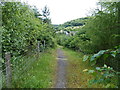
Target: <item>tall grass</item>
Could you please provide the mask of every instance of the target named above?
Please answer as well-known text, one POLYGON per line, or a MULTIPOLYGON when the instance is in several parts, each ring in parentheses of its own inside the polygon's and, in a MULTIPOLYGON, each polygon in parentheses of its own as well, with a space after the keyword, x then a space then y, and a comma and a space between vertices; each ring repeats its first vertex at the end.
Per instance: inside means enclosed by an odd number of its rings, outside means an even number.
POLYGON ((65 54, 67 57, 69 64, 68 63, 68 67, 67 71, 68 69, 67 80, 67 87, 70 88, 93 88, 102 87, 99 85, 92 85, 94 86, 88 84, 89 80, 90 80, 95 77, 93 77, 93 76, 85 72, 83 72, 83 70, 88 69, 94 69, 94 67, 91 67, 89 63, 90 62, 83 62, 83 54, 79 52, 76 52, 72 50, 64 48, 63 50, 65 54))
POLYGON ((45 51, 47 52, 41 53, 37 56, 38 57, 34 56, 34 54, 29 56, 29 58, 24 58, 24 60, 34 59, 34 61, 27 70, 27 71, 22 74, 22 76, 18 77, 16 78, 18 79, 13 79, 13 87, 18 88, 49 88, 53 86, 54 84, 55 66, 56 68, 56 52, 55 54, 56 50, 55 49, 51 49, 49 50, 45 51))

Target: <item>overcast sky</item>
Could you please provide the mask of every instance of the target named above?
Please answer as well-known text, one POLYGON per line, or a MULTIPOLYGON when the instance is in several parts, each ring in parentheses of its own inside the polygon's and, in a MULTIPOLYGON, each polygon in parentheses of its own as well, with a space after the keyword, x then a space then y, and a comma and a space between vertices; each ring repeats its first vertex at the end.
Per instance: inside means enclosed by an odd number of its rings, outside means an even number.
POLYGON ((46 4, 50 10, 50 17, 52 21, 52 24, 61 24, 67 21, 68 21, 79 18, 84 17, 87 15, 88 15, 89 11, 94 8, 96 7, 96 2, 99 0, 23 0, 28 2, 28 4, 33 5, 35 5, 40 11, 46 4))

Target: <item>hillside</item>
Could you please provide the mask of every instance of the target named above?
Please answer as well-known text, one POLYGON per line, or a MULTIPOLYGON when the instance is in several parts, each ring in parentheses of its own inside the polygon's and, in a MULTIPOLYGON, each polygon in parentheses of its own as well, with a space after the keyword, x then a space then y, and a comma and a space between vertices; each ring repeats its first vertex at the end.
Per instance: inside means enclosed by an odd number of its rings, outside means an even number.
POLYGON ((68 21, 62 24, 58 25, 54 25, 55 29, 60 30, 65 30, 70 31, 68 30, 73 31, 75 31, 85 25, 86 23, 91 17, 83 17, 85 18, 80 18, 68 21))

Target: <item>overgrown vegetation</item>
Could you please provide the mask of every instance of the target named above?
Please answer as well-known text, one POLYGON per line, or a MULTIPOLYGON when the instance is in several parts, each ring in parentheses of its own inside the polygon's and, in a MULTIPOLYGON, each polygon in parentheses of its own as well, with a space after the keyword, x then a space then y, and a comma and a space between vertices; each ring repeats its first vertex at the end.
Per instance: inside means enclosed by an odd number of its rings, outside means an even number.
MULTIPOLYGON (((120 42, 120 21, 120 2, 99 2, 98 5, 101 8, 96 9, 90 18, 86 21, 85 25, 80 28, 74 29, 72 30, 75 31, 79 31, 74 35, 65 35, 64 33, 62 34, 59 33, 60 37, 60 39, 58 39, 59 44, 71 49, 81 52, 86 55, 84 58, 84 60, 90 60, 90 63, 92 63, 92 65, 96 65, 100 67, 102 70, 102 66, 104 68, 105 63, 112 71, 111 67, 112 69, 116 71, 114 72, 119 72, 120 70, 119 66, 120 62, 120 56, 119 52, 120 46, 119 48, 120 42)), ((111 81, 109 82, 106 83, 108 84, 103 83, 104 82, 104 79, 102 83, 104 88, 105 87, 113 87, 111 88, 119 87, 120 84, 118 83, 110 84, 111 81)), ((103 72, 102 73, 106 74, 106 73, 109 75, 113 73, 107 69, 103 72)), ((109 80, 113 80, 113 77, 109 77, 109 76, 107 77, 109 80)), ((117 82, 119 82, 119 77, 115 80, 117 82)), ((115 77, 120 75, 114 74, 114 75, 115 77)), ((67 28, 71 31, 72 31, 68 26, 67 28)))
MULTIPOLYGON (((25 66, 22 71, 19 68, 18 70, 20 71, 15 71, 15 73, 13 73, 12 87, 15 88, 52 88, 54 84, 55 71, 56 65, 56 49, 50 49, 45 52, 38 55, 40 56, 32 54, 31 56, 24 58, 20 58, 24 60, 22 61, 28 60, 29 62, 25 64, 29 64, 30 63, 29 67, 28 65, 26 65, 25 66), (24 68, 26 68, 26 66, 28 66, 28 67, 23 73, 24 68), (32 64, 31 62, 32 60, 32 64)), ((15 70, 17 66, 18 67, 22 68, 18 65, 20 64, 14 64, 15 66, 15 70)))
MULTIPOLYGON (((13 72, 13 87, 19 87, 27 88, 31 87, 36 88, 36 87, 41 88, 51 87, 53 85, 52 76, 54 71, 55 61, 56 58, 50 53, 43 53, 36 57, 36 52, 39 53, 38 51, 43 51, 56 47, 56 43, 63 46, 73 50, 78 51, 77 53, 68 50, 69 54, 67 54, 67 50, 65 51, 68 56, 68 60, 69 58, 71 63, 69 72, 73 71, 73 72, 77 69, 74 76, 74 73, 68 77, 68 79, 71 85, 68 84, 69 87, 94 87, 94 85, 90 86, 86 83, 98 85, 96 87, 109 88, 120 88, 120 83, 118 83, 120 79, 120 67, 119 69, 120 61, 120 2, 99 2, 98 5, 99 8, 94 11, 91 16, 77 19, 69 21, 61 25, 52 25, 49 16, 50 12, 46 5, 42 10, 41 14, 36 7, 32 7, 24 3, 18 2, 1 2, 0 4, 2 8, 2 31, 1 29, 2 37, 2 42, 1 40, 2 48, 1 46, 2 54, 2 59, 1 61, 3 66, 2 69, 5 69, 5 65, 4 58, 6 52, 10 52, 11 56, 11 66, 14 70, 13 66, 14 68, 19 70, 17 72, 13 72), (18 67, 28 60, 34 61, 29 66, 28 72, 24 73, 22 77, 18 78, 19 74, 23 69, 18 67), (94 76, 86 75, 86 71, 94 76), (29 53, 34 53, 30 56, 29 53), (82 62, 82 58, 83 56, 83 61, 87 62, 82 62), (87 70, 91 68, 93 70, 87 70), (81 83, 82 80, 85 83, 81 83), (29 58, 26 56, 29 55, 29 58), (40 50, 36 49, 40 48, 40 50), (80 53, 80 57, 79 54, 77 54, 80 53), (89 79, 92 78, 92 80, 89 79)), ((4 79, 5 79, 5 72, 1 72, 4 79)))
POLYGON ((7 87, 6 86, 5 80, 6 82, 5 74, 6 76, 5 69, 9 67, 4 66, 6 62, 4 61, 6 52, 10 52, 11 56, 11 60, 12 78, 12 86, 10 87, 21 88, 21 87, 28 88, 37 88, 35 87, 41 88, 45 87, 43 88, 51 87, 52 84, 53 86, 53 82, 52 80, 53 76, 52 76, 54 72, 53 68, 55 64, 54 59, 55 61, 55 57, 51 55, 53 54, 52 50, 50 53, 44 53, 40 55, 40 57, 36 54, 40 53, 37 49, 39 48, 41 52, 49 49, 50 48, 55 48, 55 45, 56 47, 54 36, 55 38, 54 30, 49 17, 50 13, 48 8, 45 6, 42 11, 43 13, 40 14, 37 9, 38 8, 32 7, 30 6, 25 3, 17 2, 1 2, 0 4, 2 8, 2 31, 1 29, 2 35, 2 43, 1 41, 2 46, 1 51, 2 49, 2 70, 3 82, 3 87, 7 87), (39 47, 38 45, 39 43, 39 47))
POLYGON ((63 50, 67 58, 69 63, 68 62, 67 73, 68 73, 67 76, 67 87, 70 88, 96 88, 101 87, 102 89, 101 85, 97 84, 93 85, 90 85, 88 84, 89 80, 94 79, 94 76, 91 74, 85 73, 84 70, 88 69, 92 70, 90 69, 94 70, 94 67, 91 67, 89 62, 88 61, 84 62, 83 63, 82 58, 84 54, 82 53, 77 52, 66 48, 63 48, 63 50))
MULTIPOLYGON (((40 41, 41 45, 43 45, 43 41, 45 41, 46 47, 53 47, 55 46, 54 37, 53 39, 54 35, 53 30, 54 32, 54 30, 51 24, 47 23, 47 21, 43 20, 42 22, 42 18, 37 18, 35 14, 34 9, 31 9, 33 8, 29 6, 24 3, 16 2, 6 2, 2 3, 2 36, 2 50, 3 56, 5 52, 11 52, 12 55, 20 55, 25 53, 29 50, 27 49, 35 49, 35 48, 37 45, 37 41, 40 41)), ((47 19, 46 15, 45 18, 46 19, 47 19)), ((46 13, 45 11, 44 13, 46 13)))

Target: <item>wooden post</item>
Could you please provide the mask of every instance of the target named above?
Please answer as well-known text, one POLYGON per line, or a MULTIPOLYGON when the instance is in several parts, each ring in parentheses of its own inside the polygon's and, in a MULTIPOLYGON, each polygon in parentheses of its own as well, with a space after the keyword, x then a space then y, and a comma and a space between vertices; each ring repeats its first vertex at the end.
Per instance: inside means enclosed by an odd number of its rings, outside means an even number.
POLYGON ((6 84, 7 88, 11 88, 11 82, 12 78, 11 65, 10 66, 11 63, 10 62, 11 56, 9 52, 5 53, 6 66, 6 84))
POLYGON ((44 50, 43 53, 45 50, 45 39, 43 45, 44 50))
POLYGON ((38 41, 38 43, 37 50, 39 54, 40 51, 40 41, 38 41))
MULTIPOLYGON (((2 63, 0 63, 0 90, 1 90, 2 86, 2 63)), ((0 58, 0 62, 2 59, 3 58, 0 58)))

